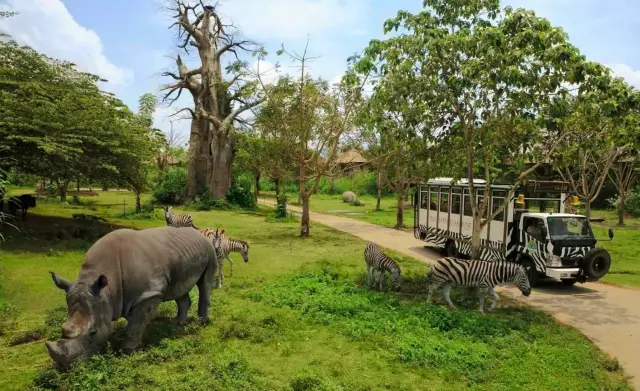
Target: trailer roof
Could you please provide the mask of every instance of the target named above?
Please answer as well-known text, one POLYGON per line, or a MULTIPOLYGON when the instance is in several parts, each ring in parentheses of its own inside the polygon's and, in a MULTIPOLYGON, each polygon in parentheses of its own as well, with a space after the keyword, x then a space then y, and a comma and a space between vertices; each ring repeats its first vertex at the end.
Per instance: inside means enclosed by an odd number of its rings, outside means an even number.
POLYGON ((586 218, 586 216, 573 214, 561 213, 527 213, 528 216, 541 218, 552 217, 559 217, 578 218, 586 218))
MULTIPOLYGON (((426 185, 441 186, 447 186, 464 187, 468 186, 469 182, 467 178, 462 178, 455 183, 453 178, 435 178, 428 181, 426 185)), ((502 189, 509 190, 513 186, 509 185, 491 184, 489 188, 496 189, 502 189)), ((473 181, 474 185, 485 185, 487 181, 480 179, 474 179, 473 181)))

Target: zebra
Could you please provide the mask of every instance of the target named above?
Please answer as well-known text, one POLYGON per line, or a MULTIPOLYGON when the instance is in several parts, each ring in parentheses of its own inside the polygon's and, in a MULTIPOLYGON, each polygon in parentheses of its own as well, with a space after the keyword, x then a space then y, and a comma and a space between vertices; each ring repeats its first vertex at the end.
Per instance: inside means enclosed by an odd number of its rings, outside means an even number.
POLYGON ((165 218, 167 226, 177 227, 175 228, 184 227, 191 227, 197 229, 193 223, 193 219, 192 219, 191 215, 185 213, 177 215, 177 217, 173 217, 172 207, 163 206, 165 218))
POLYGON ((369 286, 375 288, 376 279, 378 283, 378 290, 382 289, 384 277, 386 272, 390 273, 393 289, 400 290, 402 283, 401 270, 396 262, 385 254, 378 245, 372 242, 367 242, 364 252, 364 256, 367 269, 367 282, 369 286))
POLYGON ((445 257, 432 264, 427 275, 434 281, 429 287, 427 301, 431 301, 431 295, 440 285, 444 284, 443 293, 445 300, 451 309, 456 309, 450 298, 450 291, 453 284, 469 287, 479 287, 480 312, 484 314, 484 299, 487 292, 491 294, 493 300, 488 311, 492 311, 497 304, 498 296, 494 287, 503 284, 512 284, 519 288, 525 297, 530 295, 531 289, 526 269, 517 263, 506 261, 465 260, 449 257, 445 257))
POLYGON ((223 250, 223 257, 229 261, 230 265, 230 276, 233 276, 234 265, 232 260, 229 254, 231 252, 240 252, 241 255, 245 263, 249 262, 249 243, 239 240, 230 238, 222 234, 221 246, 223 250))
POLYGON ((208 228, 203 229, 199 229, 199 232, 213 243, 216 256, 216 260, 218 265, 218 274, 216 277, 215 288, 222 288, 222 282, 224 278, 222 271, 222 267, 225 254, 222 244, 223 239, 225 230, 219 231, 219 227, 215 230, 208 228))

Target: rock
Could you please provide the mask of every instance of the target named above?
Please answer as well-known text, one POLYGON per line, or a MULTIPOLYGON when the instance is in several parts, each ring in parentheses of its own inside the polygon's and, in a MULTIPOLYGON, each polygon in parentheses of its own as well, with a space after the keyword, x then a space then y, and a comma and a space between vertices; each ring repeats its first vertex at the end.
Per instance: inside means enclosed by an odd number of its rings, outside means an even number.
POLYGON ((342 198, 343 202, 348 203, 352 203, 357 200, 357 198, 356 194, 350 191, 349 191, 342 193, 342 198))

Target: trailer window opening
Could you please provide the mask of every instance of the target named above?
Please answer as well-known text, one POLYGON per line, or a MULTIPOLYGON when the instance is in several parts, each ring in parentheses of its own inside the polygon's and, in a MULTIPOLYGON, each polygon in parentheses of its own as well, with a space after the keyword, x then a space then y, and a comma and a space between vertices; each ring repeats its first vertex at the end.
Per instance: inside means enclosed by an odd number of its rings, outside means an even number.
POLYGON ((461 212, 461 194, 454 194, 456 193, 452 194, 451 210, 451 214, 460 214, 461 212))
POLYGON ((421 200, 420 202, 421 208, 425 209, 428 208, 428 191, 422 191, 421 194, 421 200))
MULTIPOLYGON (((491 214, 495 213, 503 203, 504 202, 504 198, 498 197, 493 197, 492 202, 491 214)), ((501 212, 496 215, 493 219, 493 221, 504 221, 504 208, 501 212)))
POLYGON ((429 209, 435 211, 439 210, 438 209, 438 197, 439 191, 438 193, 438 188, 433 188, 433 186, 430 190, 430 202, 429 209))
POLYGON ((449 196, 448 191, 446 194, 443 189, 440 195, 440 212, 448 213, 449 209, 448 194, 449 196))
POLYGON ((466 192, 465 191, 464 200, 464 216, 468 216, 470 217, 472 216, 472 212, 470 195, 466 192))

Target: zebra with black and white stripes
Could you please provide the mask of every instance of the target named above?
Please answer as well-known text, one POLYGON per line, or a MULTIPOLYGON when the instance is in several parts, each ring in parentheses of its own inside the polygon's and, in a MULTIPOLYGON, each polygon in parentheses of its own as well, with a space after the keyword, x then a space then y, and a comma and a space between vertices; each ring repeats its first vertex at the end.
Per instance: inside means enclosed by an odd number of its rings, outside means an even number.
POLYGON ((393 289, 400 290, 402 283, 401 269, 395 261, 386 255, 378 245, 372 242, 367 242, 364 252, 364 256, 367 269, 367 282, 369 286, 375 289, 376 281, 378 284, 378 290, 382 289, 384 277, 387 271, 390 275, 393 289))
POLYGON ((430 302, 432 293, 444 283, 443 294, 445 299, 450 308, 456 309, 450 298, 450 291, 453 284, 469 287, 478 287, 480 300, 479 311, 484 314, 484 301, 486 293, 490 293, 492 297, 492 302, 488 310, 493 310, 497 304, 498 296, 494 288, 498 285, 507 284, 516 285, 526 297, 530 295, 531 289, 526 269, 517 263, 504 261, 465 260, 447 257, 438 260, 431 265, 427 276, 434 280, 429 287, 427 299, 430 302))
POLYGON ((172 210, 172 206, 167 207, 163 207, 167 226, 170 226, 178 228, 181 227, 191 227, 197 229, 194 224, 191 215, 185 213, 174 216, 172 210))
POLYGON ((247 242, 235 239, 230 238, 224 235, 223 235, 222 239, 221 246, 223 250, 223 256, 229 261, 230 265, 230 276, 233 276, 234 265, 232 260, 229 254, 232 252, 239 252, 241 255, 245 263, 249 262, 249 245, 247 242))
POLYGON ((216 260, 218 265, 218 273, 216 277, 216 281, 214 285, 217 288, 221 288, 224 277, 222 270, 223 261, 225 257, 225 252, 222 246, 222 243, 224 235, 224 228, 221 232, 217 227, 215 230, 208 228, 203 229, 199 229, 199 232, 213 243, 216 256, 216 260))

